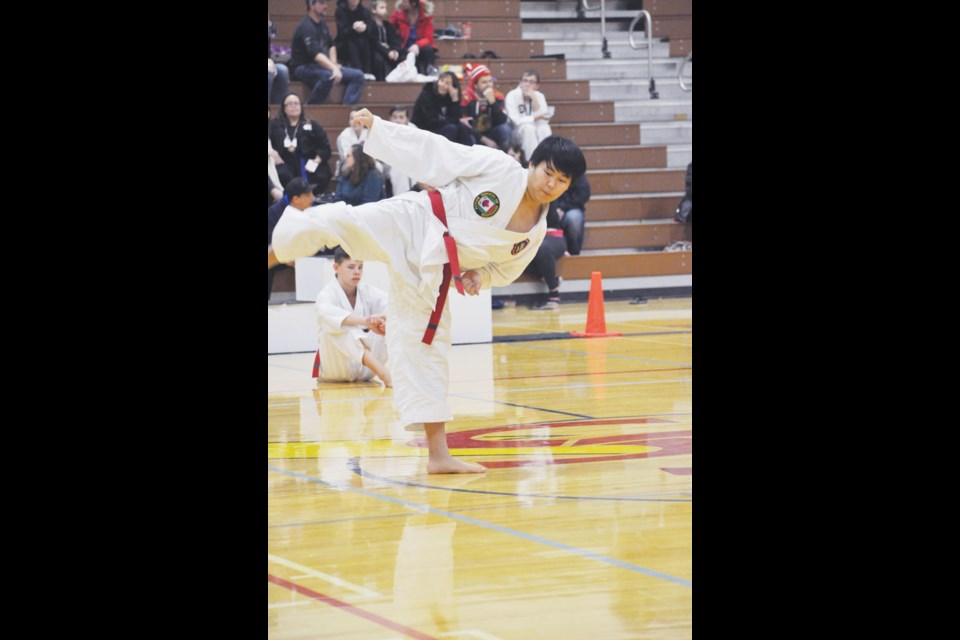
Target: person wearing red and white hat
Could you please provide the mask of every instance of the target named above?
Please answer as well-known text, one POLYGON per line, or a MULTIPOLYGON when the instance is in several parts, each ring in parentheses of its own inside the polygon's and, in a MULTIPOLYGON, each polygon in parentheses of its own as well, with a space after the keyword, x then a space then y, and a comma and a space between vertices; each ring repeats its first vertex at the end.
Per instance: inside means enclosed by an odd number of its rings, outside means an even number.
POLYGON ((468 63, 464 68, 468 84, 461 101, 464 117, 471 128, 476 142, 494 148, 500 148, 508 143, 512 139, 513 130, 507 117, 503 94, 495 89, 493 76, 489 68, 482 64, 468 63))

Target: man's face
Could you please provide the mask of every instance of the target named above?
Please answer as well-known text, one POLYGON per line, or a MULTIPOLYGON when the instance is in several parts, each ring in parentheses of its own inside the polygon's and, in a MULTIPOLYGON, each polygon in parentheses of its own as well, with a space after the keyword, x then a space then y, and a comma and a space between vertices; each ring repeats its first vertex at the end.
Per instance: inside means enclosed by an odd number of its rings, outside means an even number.
POLYGON ((475 83, 475 91, 478 95, 482 95, 487 89, 493 87, 493 80, 492 76, 488 75, 484 75, 479 78, 475 83))
POLYGON ((311 0, 310 12, 316 17, 319 17, 325 15, 326 7, 326 0, 311 0))
POLYGON ((524 74, 520 83, 521 90, 525 93, 531 92, 537 90, 539 85, 536 76, 524 74))
POLYGON ((302 210, 311 206, 312 206, 315 198, 311 190, 291 198, 291 204, 296 208, 302 210))
POLYGON ((391 113, 390 120, 395 123, 404 125, 408 123, 409 121, 406 111, 400 110, 391 113))
POLYGON ((387 17, 387 3, 380 1, 374 4, 374 14, 380 18, 385 20, 387 17))
POLYGON ((571 182, 568 176, 556 169, 547 161, 541 161, 539 165, 529 167, 527 193, 537 204, 546 204, 560 197, 567 189, 571 182))

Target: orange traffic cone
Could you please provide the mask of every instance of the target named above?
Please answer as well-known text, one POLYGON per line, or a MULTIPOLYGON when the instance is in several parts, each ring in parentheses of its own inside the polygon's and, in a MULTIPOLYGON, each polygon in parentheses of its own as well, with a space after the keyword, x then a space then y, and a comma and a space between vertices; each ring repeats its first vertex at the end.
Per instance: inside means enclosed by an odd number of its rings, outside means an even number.
POLYGON ((573 331, 569 333, 576 337, 605 337, 622 336, 621 332, 607 332, 606 329, 603 294, 601 281, 602 277, 601 272, 595 271, 591 275, 591 287, 589 295, 586 328, 584 332, 573 331))

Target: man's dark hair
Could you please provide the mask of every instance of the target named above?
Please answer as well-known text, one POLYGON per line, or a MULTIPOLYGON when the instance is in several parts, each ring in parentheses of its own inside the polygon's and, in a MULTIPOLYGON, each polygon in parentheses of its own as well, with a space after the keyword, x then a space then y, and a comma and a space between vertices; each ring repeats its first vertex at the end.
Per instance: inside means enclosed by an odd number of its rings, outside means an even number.
POLYGON ((390 115, 398 111, 402 111, 405 112, 409 120, 410 115, 409 108, 405 105, 399 104, 393 106, 390 110, 390 115))
POLYGON ((552 135, 543 139, 534 150, 529 160, 530 166, 535 166, 545 161, 555 169, 565 174, 573 182, 586 173, 586 161, 580 148, 571 140, 556 135, 552 135))
POLYGON ((537 84, 540 84, 541 80, 540 74, 538 70, 534 69, 528 69, 522 72, 522 76, 535 76, 537 84))

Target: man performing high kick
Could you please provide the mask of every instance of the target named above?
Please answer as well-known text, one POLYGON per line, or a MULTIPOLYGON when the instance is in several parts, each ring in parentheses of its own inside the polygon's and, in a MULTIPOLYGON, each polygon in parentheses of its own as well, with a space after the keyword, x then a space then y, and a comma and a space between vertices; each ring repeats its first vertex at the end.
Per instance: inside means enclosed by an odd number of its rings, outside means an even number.
POLYGON ((354 117, 368 132, 364 152, 386 164, 399 167, 416 181, 434 186, 436 190, 404 193, 392 198, 354 207, 341 202, 300 209, 287 208, 275 228, 268 254, 268 267, 316 254, 321 248, 339 245, 354 259, 385 262, 391 277, 387 314, 391 322, 386 334, 397 410, 404 425, 423 423, 428 442, 428 473, 475 473, 485 471, 484 467, 453 458, 446 444, 445 424, 453 418, 447 399, 449 380, 448 355, 451 345, 450 312, 445 300, 451 281, 461 294, 477 295, 480 289, 508 285, 523 273, 545 237, 547 204, 559 197, 587 169, 583 153, 572 141, 554 135, 544 139, 535 150, 526 169, 500 150, 480 145, 469 147, 451 142, 439 135, 385 121, 362 108, 354 117))

